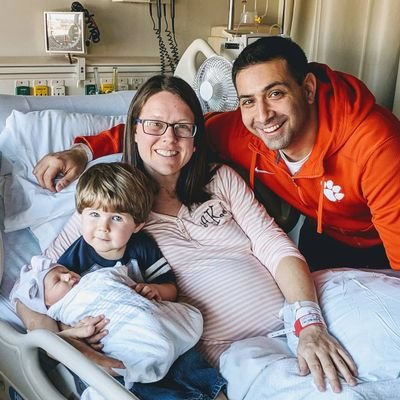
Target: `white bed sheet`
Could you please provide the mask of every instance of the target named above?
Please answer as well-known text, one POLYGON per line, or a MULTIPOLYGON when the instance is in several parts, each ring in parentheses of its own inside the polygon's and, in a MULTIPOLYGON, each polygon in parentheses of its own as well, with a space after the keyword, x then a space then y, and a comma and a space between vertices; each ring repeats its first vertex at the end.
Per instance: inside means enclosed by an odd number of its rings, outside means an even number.
POLYGON ((229 400, 398 400, 400 396, 400 378, 368 382, 363 382, 352 388, 342 381, 342 392, 338 394, 331 391, 328 384, 326 392, 320 392, 315 388, 310 375, 300 376, 298 372, 297 360, 291 355, 284 339, 279 341, 275 338, 257 337, 236 343, 222 355, 221 370, 232 384, 228 389, 229 400))
POLYGON ((36 239, 29 229, 21 230, 7 233, 3 233, 3 239, 5 268, 0 288, 0 311, 1 319, 8 321, 17 329, 22 332, 24 331, 22 322, 15 313, 9 301, 8 296, 19 273, 21 266, 29 261, 33 254, 40 254, 40 248, 36 239))

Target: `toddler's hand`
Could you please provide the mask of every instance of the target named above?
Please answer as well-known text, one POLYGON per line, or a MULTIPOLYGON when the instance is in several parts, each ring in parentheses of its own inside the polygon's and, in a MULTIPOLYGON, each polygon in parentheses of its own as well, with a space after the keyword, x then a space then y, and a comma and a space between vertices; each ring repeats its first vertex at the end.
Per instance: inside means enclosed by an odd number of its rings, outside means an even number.
POLYGON ((151 284, 142 283, 138 283, 134 288, 134 289, 137 293, 150 300, 152 300, 161 301, 162 299, 157 287, 151 284))

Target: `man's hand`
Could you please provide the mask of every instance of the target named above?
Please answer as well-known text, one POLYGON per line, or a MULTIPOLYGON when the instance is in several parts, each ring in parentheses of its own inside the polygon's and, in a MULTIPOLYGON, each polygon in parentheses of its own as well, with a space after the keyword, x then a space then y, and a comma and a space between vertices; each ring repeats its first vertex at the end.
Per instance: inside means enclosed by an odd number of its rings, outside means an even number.
POLYGON ((85 168, 87 163, 87 156, 84 150, 80 146, 75 146, 70 149, 60 152, 50 153, 43 157, 35 166, 33 172, 40 186, 53 192, 59 192, 67 186, 73 181, 78 178, 85 168))
POLYGON ((326 390, 324 378, 326 376, 332 388, 333 392, 337 393, 341 391, 341 385, 339 379, 340 374, 350 386, 355 386, 357 383, 355 376, 357 376, 357 369, 351 357, 342 347, 327 331, 325 327, 313 325, 305 328, 300 332, 297 354, 300 372, 303 376, 311 372, 316 386, 321 392, 326 390))

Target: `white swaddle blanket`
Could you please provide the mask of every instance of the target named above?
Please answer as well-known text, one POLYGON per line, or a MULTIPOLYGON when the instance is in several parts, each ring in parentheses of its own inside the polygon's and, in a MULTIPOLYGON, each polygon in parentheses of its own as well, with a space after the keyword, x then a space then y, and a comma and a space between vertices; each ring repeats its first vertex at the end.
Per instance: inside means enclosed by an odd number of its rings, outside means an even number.
POLYGON ((202 334, 203 322, 201 314, 197 309, 187 304, 164 301, 158 302, 144 298, 128 286, 136 284, 127 275, 127 266, 116 266, 111 268, 103 268, 82 277, 78 285, 74 286, 66 296, 49 308, 48 315, 55 319, 67 324, 73 325, 87 316, 96 316, 102 314, 110 321, 106 329, 110 332, 102 340, 104 353, 122 361, 126 368, 116 371, 124 377, 126 386, 130 388, 134 382, 141 382, 145 383, 157 381, 164 377, 173 363, 177 358, 196 344, 202 334))

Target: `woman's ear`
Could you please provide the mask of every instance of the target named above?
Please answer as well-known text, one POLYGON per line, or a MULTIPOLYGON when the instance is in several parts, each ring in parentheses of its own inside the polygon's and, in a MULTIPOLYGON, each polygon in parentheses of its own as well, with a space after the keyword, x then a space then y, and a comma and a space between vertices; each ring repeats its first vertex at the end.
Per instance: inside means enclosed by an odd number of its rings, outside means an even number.
POLYGON ((313 104, 315 99, 315 96, 317 88, 317 80, 314 74, 310 72, 306 76, 303 82, 303 86, 305 93, 307 101, 309 104, 313 104))

